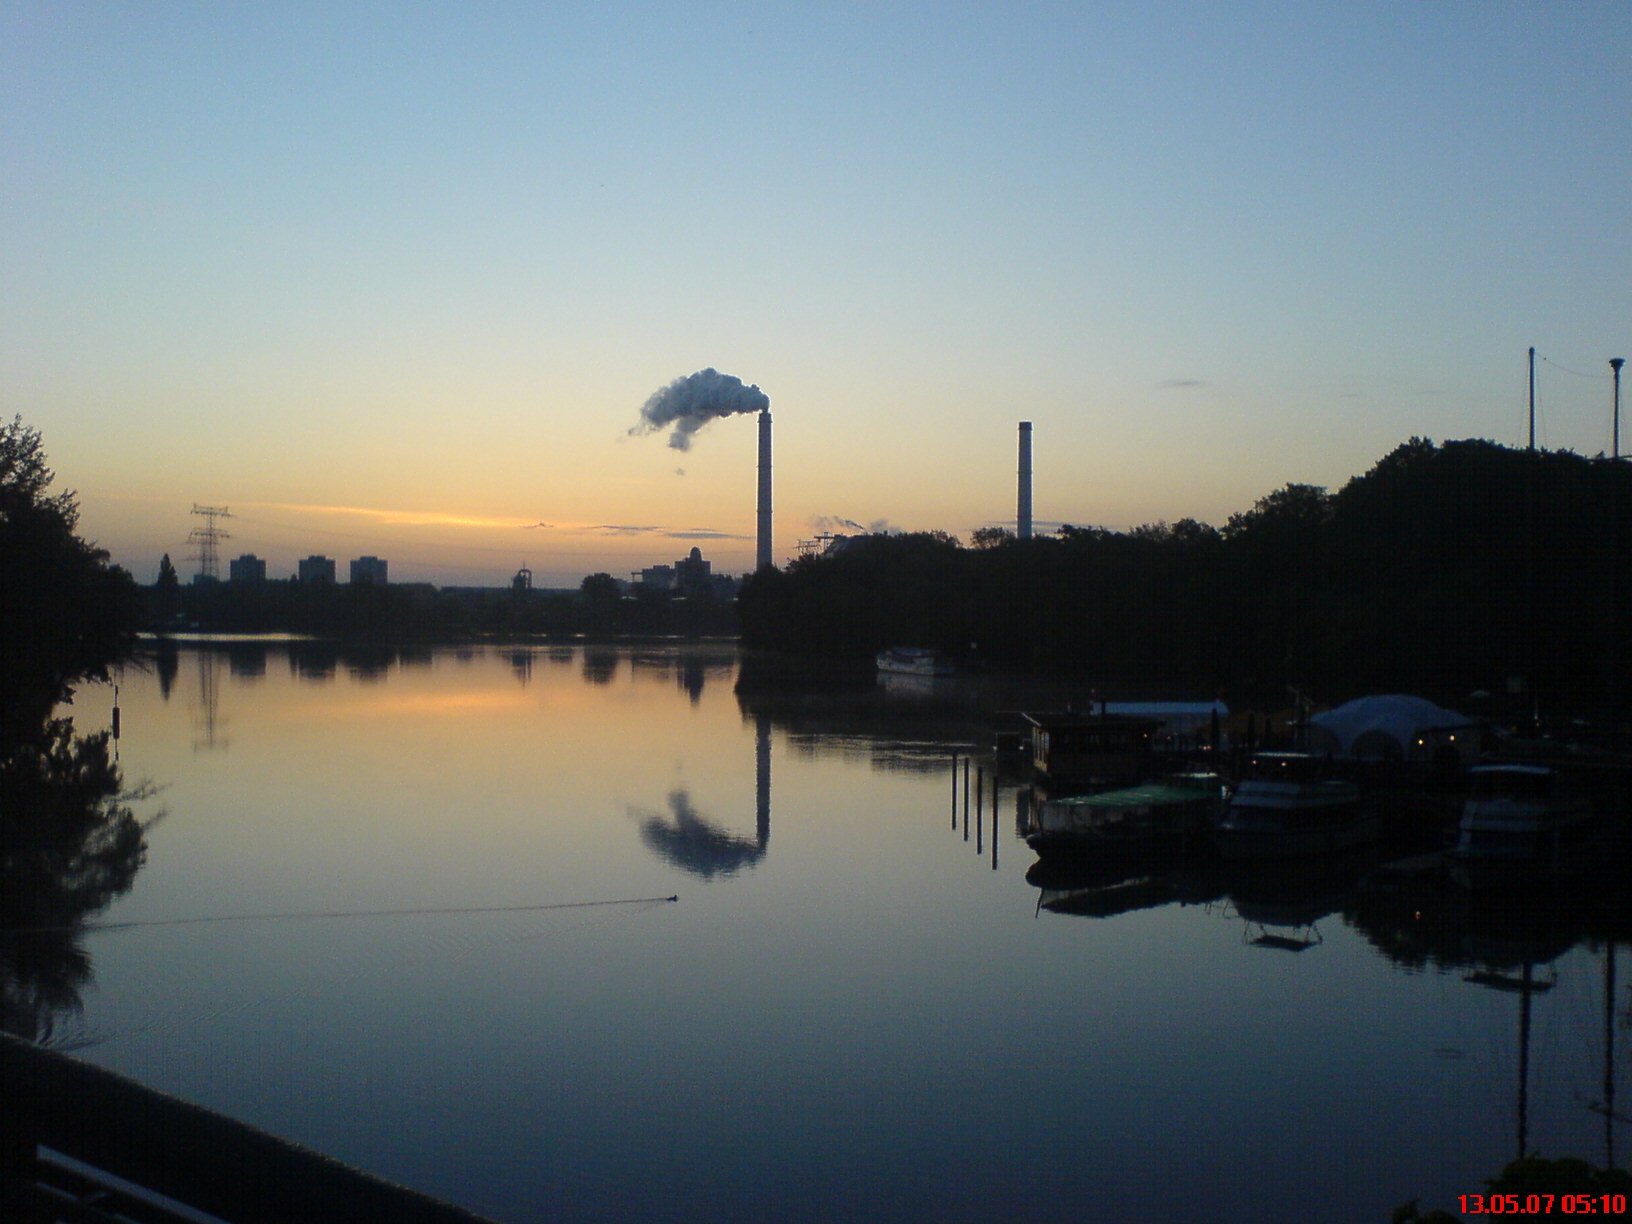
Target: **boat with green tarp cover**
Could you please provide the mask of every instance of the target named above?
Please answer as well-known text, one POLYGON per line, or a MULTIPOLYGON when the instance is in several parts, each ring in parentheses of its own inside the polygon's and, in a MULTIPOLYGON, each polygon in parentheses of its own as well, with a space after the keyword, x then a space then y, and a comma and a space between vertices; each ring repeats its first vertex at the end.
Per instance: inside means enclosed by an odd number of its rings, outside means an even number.
POLYGON ((1179 852, 1205 838, 1216 821, 1224 799, 1224 789, 1218 775, 1210 773, 1179 774, 1130 787, 1079 796, 1046 800, 1034 807, 1026 841, 1039 856, 1088 856, 1179 852))

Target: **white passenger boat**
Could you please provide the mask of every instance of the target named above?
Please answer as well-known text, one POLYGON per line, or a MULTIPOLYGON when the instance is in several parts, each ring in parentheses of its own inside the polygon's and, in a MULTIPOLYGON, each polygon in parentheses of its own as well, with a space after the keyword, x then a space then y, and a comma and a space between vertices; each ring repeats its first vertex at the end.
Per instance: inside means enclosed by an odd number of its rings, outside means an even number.
POLYGON ((954 670, 952 661, 939 651, 912 647, 893 647, 877 653, 875 660, 877 668, 881 673, 921 676, 940 676, 951 675, 954 670))
POLYGON ((1254 756, 1244 777, 1239 781, 1214 832, 1214 843, 1221 857, 1232 861, 1308 857, 1329 854, 1376 841, 1381 824, 1378 815, 1363 808, 1358 784, 1332 775, 1330 758, 1306 753, 1265 751, 1254 756))
POLYGON ((1457 840, 1450 854, 1451 877, 1467 888, 1548 884, 1583 871, 1595 864, 1608 848, 1608 825, 1583 794, 1573 793, 1555 768, 1540 764, 1503 763, 1475 766, 1469 773, 1470 785, 1459 822, 1457 840))

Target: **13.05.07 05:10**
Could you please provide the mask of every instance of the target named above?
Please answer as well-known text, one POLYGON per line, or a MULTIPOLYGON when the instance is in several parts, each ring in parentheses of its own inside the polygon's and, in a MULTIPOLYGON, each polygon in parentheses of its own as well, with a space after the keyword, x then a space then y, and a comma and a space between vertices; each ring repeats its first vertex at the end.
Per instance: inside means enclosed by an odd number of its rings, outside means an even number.
POLYGON ((1458 1196, 1461 1211, 1465 1214, 1545 1214, 1549 1213, 1623 1215, 1627 1214, 1627 1197, 1623 1195, 1569 1195, 1535 1194, 1526 1195, 1508 1194, 1484 1195, 1473 1194, 1458 1196))

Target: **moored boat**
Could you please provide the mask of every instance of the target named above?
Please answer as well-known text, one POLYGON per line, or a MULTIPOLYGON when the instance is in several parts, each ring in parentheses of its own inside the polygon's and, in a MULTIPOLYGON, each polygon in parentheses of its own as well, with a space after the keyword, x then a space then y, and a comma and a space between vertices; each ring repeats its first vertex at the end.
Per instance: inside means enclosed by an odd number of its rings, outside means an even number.
POLYGON ((1179 774, 1133 787, 1044 801, 1035 807, 1026 837, 1028 846, 1042 857, 1105 857, 1121 855, 1154 855, 1178 853, 1203 842, 1219 814, 1223 796, 1222 782, 1215 773, 1179 774))
POLYGON ((1546 764, 1496 763, 1474 767, 1469 773, 1469 792, 1463 806, 1456 842, 1450 853, 1451 877, 1466 888, 1547 884, 1584 872, 1598 863, 1609 848, 1608 822, 1595 811, 1587 796, 1572 791, 1558 770, 1546 764))
POLYGON ((1214 845, 1223 859, 1246 860, 1309 857, 1328 854, 1376 841, 1381 823, 1377 815, 1364 809, 1356 782, 1332 775, 1330 758, 1299 752, 1262 752, 1253 757, 1227 804, 1213 835, 1214 845))
POLYGON ((953 674, 954 668, 952 661, 939 651, 914 647, 892 647, 877 653, 875 660, 877 668, 881 673, 921 676, 944 676, 953 674))

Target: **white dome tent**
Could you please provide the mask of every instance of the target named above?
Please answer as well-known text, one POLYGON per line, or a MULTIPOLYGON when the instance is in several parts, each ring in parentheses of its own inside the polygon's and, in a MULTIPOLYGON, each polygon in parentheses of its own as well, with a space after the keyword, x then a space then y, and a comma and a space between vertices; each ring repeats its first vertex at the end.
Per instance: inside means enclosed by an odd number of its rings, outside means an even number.
POLYGON ((1465 763, 1477 757, 1480 746, 1480 727, 1465 716, 1419 697, 1395 694, 1362 697, 1310 718, 1309 744, 1312 751, 1361 760, 1432 762, 1451 758, 1465 763))

